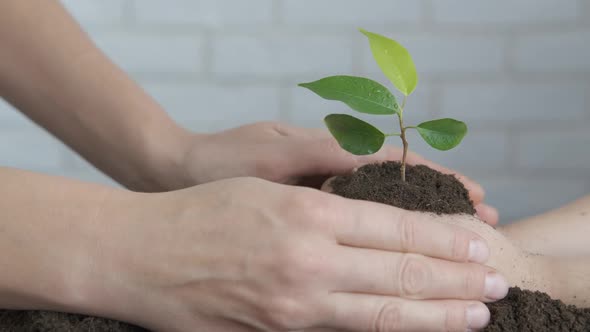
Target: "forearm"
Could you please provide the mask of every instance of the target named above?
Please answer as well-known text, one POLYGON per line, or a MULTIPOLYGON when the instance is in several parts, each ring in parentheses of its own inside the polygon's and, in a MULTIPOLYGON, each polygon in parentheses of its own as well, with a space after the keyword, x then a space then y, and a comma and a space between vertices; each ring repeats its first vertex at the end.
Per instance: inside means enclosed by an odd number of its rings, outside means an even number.
POLYGON ((167 178, 180 173, 185 139, 188 133, 175 124, 156 102, 118 68, 97 48, 56 0, 7 0, 0 2, 0 94, 33 120, 54 134, 107 174, 132 189, 149 191, 166 190, 172 187, 183 187, 182 179, 167 178))
MULTIPOLYGON (((107 238, 101 236, 109 229, 106 223, 117 215, 115 207, 122 205, 130 193, 122 190, 5 168, 0 168, 0 249, 0 308, 60 310, 74 312, 86 312, 95 310, 88 295, 92 293, 96 283, 101 282, 96 277, 100 275, 97 268, 102 247, 108 247, 107 238)), ((102 271, 103 274, 114 271, 102 271)))
POLYGON ((546 277, 550 285, 550 294, 553 298, 557 298, 568 304, 572 304, 581 307, 590 308, 590 256, 587 257, 566 258, 558 257, 547 257, 543 258, 545 262, 546 277))
POLYGON ((550 212, 502 227, 501 230, 505 235, 514 241, 522 248, 528 251, 540 254, 571 257, 576 256, 590 256, 590 245, 586 234, 590 234, 590 195, 561 208, 551 211, 550 212))

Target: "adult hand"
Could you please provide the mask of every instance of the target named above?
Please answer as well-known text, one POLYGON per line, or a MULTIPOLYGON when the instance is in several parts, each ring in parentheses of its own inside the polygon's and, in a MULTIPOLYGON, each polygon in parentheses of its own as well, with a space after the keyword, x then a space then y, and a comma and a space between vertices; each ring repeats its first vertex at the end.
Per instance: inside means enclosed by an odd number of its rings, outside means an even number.
MULTIPOLYGON (((251 176, 286 184, 302 184, 317 187, 330 176, 348 173, 352 170, 365 164, 393 160, 401 160, 402 149, 386 145, 377 154, 365 156, 355 156, 343 150, 326 130, 298 128, 278 123, 257 123, 213 134, 189 136, 180 172, 184 178, 181 182, 189 186, 232 177, 251 176)), ((479 217, 494 226, 498 221, 498 214, 495 209, 483 203, 484 191, 480 185, 464 176, 427 160, 414 153, 409 153, 407 160, 409 164, 424 164, 442 172, 456 174, 469 191, 479 217)))
POLYGON ((282 185, 255 178, 237 178, 210 183, 179 191, 154 194, 130 193, 130 199, 120 201, 121 210, 138 212, 118 218, 110 218, 88 234, 94 234, 96 250, 93 272, 100 274, 86 279, 93 283, 92 292, 80 297, 91 299, 97 313, 137 323, 157 331, 289 331, 313 328, 325 328, 350 331, 458 331, 483 327, 489 319, 489 312, 481 302, 499 299, 506 294, 507 287, 503 279, 490 268, 480 265, 488 259, 488 248, 481 237, 463 228, 438 222, 436 216, 406 211, 380 204, 346 199, 309 188, 282 185))
MULTIPOLYGON (((490 255, 486 265, 495 269, 504 276, 510 285, 526 289, 548 293, 554 298, 559 298, 568 303, 572 303, 572 299, 567 297, 568 294, 559 293, 560 284, 564 284, 563 280, 558 280, 559 274, 559 265, 554 262, 559 261, 563 262, 568 259, 561 257, 555 260, 551 257, 538 254, 533 254, 521 248, 517 242, 503 229, 495 229, 488 225, 472 217, 458 218, 451 216, 442 216, 439 221, 446 224, 458 226, 464 228, 473 232, 485 239, 490 251, 490 255)), ((561 266, 564 270, 569 268, 567 266, 561 266)), ((587 289, 586 285, 579 289, 587 289)), ((567 283, 571 284, 574 282, 568 281, 567 283)), ((573 273, 570 277, 577 274, 573 273)))

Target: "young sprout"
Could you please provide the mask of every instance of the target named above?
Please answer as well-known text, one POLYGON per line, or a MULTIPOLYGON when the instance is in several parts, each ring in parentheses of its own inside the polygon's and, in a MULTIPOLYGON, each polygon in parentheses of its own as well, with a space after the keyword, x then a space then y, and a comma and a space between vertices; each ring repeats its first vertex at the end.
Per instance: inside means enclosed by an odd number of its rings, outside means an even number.
POLYGON ((356 155, 366 155, 375 153, 381 149, 386 138, 392 136, 399 136, 403 145, 403 153, 401 163, 401 179, 405 181, 406 158, 408 150, 407 129, 416 129, 422 138, 431 146, 439 150, 448 150, 457 146, 467 133, 467 126, 463 122, 448 118, 424 122, 416 126, 405 126, 404 121, 404 112, 407 98, 415 89, 418 79, 414 63, 408 51, 401 45, 395 41, 381 35, 361 29, 360 31, 368 38, 374 58, 384 74, 403 95, 403 100, 400 107, 395 97, 387 88, 375 81, 363 77, 347 76, 335 76, 324 78, 314 82, 298 84, 308 89, 325 99, 343 102, 355 111, 376 115, 396 115, 399 125, 399 133, 384 133, 372 125, 355 117, 345 114, 329 114, 324 120, 328 129, 344 150, 356 155))

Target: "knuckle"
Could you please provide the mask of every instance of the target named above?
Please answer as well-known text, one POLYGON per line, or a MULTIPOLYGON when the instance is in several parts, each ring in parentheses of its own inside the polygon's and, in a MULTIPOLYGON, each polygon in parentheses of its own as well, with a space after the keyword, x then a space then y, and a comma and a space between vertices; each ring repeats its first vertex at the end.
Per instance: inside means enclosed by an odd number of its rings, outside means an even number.
POLYGON ((466 311, 464 307, 460 305, 449 305, 445 306, 444 313, 444 331, 464 331, 468 328, 468 324, 466 315, 466 311))
POLYGON ((484 297, 485 277, 487 273, 484 269, 479 267, 473 264, 468 270, 463 280, 463 288, 466 294, 466 299, 480 299, 484 297))
POLYGON ((468 232, 457 227, 453 233, 452 238, 450 242, 450 258, 455 261, 464 262, 469 260, 469 243, 472 237, 468 232))
POLYGON ((299 289, 303 287, 310 286, 313 280, 324 274, 326 267, 324 256, 313 250, 311 246, 294 243, 285 246, 277 259, 277 266, 276 271, 280 278, 283 285, 291 289, 299 289))
POLYGON ((410 254, 405 254, 401 261, 399 269, 399 282, 400 296, 407 298, 420 298, 432 279, 431 270, 424 258, 418 255, 410 254))
POLYGON ((323 225, 329 213, 328 201, 325 199, 324 194, 320 194, 311 189, 299 188, 291 196, 287 203, 290 207, 292 213, 298 216, 295 220, 299 223, 303 223, 306 227, 323 225))
POLYGON ((254 161, 254 175, 257 177, 279 182, 283 180, 281 177, 285 168, 281 163, 282 159, 278 158, 271 157, 271 159, 267 158, 260 158, 254 161))
POLYGON ((391 302, 387 302, 381 306, 374 318, 371 327, 370 332, 387 332, 402 331, 402 309, 400 303, 391 302))
POLYGON ((404 211, 400 211, 398 227, 399 227, 398 231, 400 242, 400 248, 402 252, 412 252, 416 247, 416 233, 415 220, 412 216, 414 215, 410 212, 404 211))
POLYGON ((265 313, 262 320, 267 327, 274 331, 286 331, 296 329, 307 324, 309 317, 307 306, 295 299, 284 297, 277 297, 268 301, 265 309, 265 313))
POLYGON ((294 128, 286 124, 278 122, 270 122, 269 125, 270 126, 272 131, 277 134, 281 136, 289 136, 295 131, 294 128))

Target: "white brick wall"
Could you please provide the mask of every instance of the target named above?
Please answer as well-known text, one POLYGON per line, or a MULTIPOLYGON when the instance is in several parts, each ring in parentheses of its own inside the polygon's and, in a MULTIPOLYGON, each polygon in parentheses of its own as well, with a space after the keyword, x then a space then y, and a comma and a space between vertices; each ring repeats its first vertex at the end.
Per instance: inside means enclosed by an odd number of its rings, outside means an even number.
POLYGON ((178 25, 179 24, 196 24, 220 27, 224 25, 257 24, 264 24, 269 23, 273 20, 272 11, 272 0, 227 0, 223 1, 211 0, 201 0, 197 1, 189 0, 170 0, 163 2, 160 0, 134 0, 134 7, 136 11, 137 20, 142 23, 154 23, 178 25))
POLYGON ((348 26, 361 24, 366 25, 400 23, 412 23, 420 21, 422 16, 420 1, 393 0, 383 1, 353 1, 331 0, 286 0, 281 2, 282 10, 282 17, 285 23, 296 25, 304 25, 308 24, 319 25, 327 24, 348 26))
POLYGON ((510 24, 523 24, 553 22, 566 22, 577 19, 579 15, 578 12, 581 1, 573 0, 505 0, 483 1, 461 0, 433 0, 434 16, 435 21, 445 23, 491 24, 499 25, 510 24))
POLYGON ((519 153, 516 158, 519 167, 531 169, 547 168, 561 170, 565 172, 571 169, 588 170, 590 164, 590 136, 588 133, 588 128, 582 128, 575 130, 547 130, 542 132, 526 133, 522 134, 517 143, 519 153), (576 151, 585 151, 585 153, 571 153, 576 151))
POLYGON ((583 71, 590 72, 590 35, 587 28, 582 30, 546 33, 520 37, 517 42, 514 58, 515 68, 522 71, 547 72, 574 72, 583 71))
MULTIPOLYGON (((307 127, 323 127, 322 118, 330 112, 349 112, 344 105, 321 100, 306 90, 296 87, 296 82, 309 81, 333 74, 366 75, 387 84, 373 61, 365 38, 356 31, 361 26, 392 36, 404 44, 414 56, 420 75, 419 87, 409 100, 407 114, 408 122, 415 123, 434 117, 453 116, 469 122, 470 131, 463 144, 455 150, 444 153, 432 150, 414 133, 410 145, 419 153, 474 177, 486 186, 490 203, 499 207, 505 222, 555 207, 590 191, 590 66, 590 0, 507 0, 485 1, 461 0, 248 0, 101 0, 62 0, 107 54, 126 70, 162 104, 179 123, 196 131, 210 132, 260 120, 280 120, 307 127)), ((0 101, 0 164, 25 168, 105 183, 112 183, 46 133, 0 101)), ((361 116, 389 131, 394 122, 387 117, 361 116)))
POLYGON ((212 132, 237 126, 247 123, 279 118, 279 94, 277 88, 270 86, 194 84, 158 84, 144 84, 145 89, 161 103, 169 112, 174 119, 183 125, 199 132, 212 132))
POLYGON ((202 70, 203 64, 202 38, 198 34, 180 33, 169 35, 154 33, 148 33, 144 31, 108 31, 104 32, 93 30, 91 35, 100 48, 125 70, 134 73, 146 73, 176 74, 197 73, 202 70))
POLYGON ((443 87, 440 105, 443 116, 460 118, 470 123, 475 124, 503 123, 508 125, 533 123, 542 121, 569 120, 575 121, 584 120, 590 111, 588 101, 588 84, 570 83, 544 83, 531 82, 515 84, 510 82, 486 84, 449 84, 443 87))
POLYGON ((213 54, 212 58, 214 74, 224 77, 252 78, 263 77, 274 77, 279 78, 287 76, 293 76, 300 77, 312 75, 326 75, 352 71, 352 45, 351 38, 344 36, 322 36, 298 34, 294 35, 283 35, 275 32, 271 35, 261 34, 254 34, 246 36, 236 35, 221 35, 216 38, 212 46, 213 54))
POLYGON ((506 171, 504 175, 498 176, 481 175, 478 178, 487 190, 488 198, 502 208, 502 216, 504 220, 514 220, 523 216, 523 214, 532 214, 541 213, 551 208, 557 207, 572 201, 579 197, 588 194, 588 185, 578 179, 571 179, 562 177, 532 176, 525 174, 511 174, 506 171))

